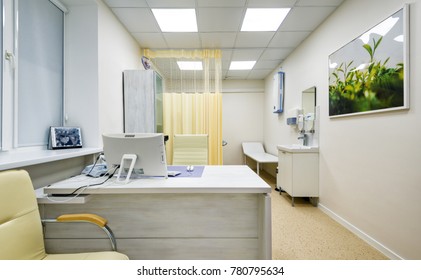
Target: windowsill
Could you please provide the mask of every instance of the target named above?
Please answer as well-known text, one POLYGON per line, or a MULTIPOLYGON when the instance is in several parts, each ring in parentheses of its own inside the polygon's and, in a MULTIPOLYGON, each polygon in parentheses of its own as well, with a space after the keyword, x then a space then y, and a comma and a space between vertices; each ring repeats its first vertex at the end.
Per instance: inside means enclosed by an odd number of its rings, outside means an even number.
POLYGON ((36 150, 25 150, 0 152, 0 170, 4 170, 16 168, 20 168, 26 166, 39 164, 77 157, 98 153, 102 152, 102 148, 77 148, 73 149, 49 150, 42 149, 36 150))

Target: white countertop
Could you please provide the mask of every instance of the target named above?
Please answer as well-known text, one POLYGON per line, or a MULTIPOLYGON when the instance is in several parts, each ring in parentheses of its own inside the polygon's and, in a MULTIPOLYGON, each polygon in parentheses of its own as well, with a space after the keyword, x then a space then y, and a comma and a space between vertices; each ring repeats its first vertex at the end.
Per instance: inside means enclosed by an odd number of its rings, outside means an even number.
POLYGON ((0 170, 12 169, 32 165, 50 162, 71 158, 93 154, 97 153, 102 152, 102 148, 83 148, 61 149, 57 150, 35 149, 27 149, 23 148, 15 151, 4 151, 0 152, 0 170))
POLYGON ((104 178, 92 178, 82 175, 71 178, 43 188, 45 194, 69 194, 81 186, 84 194, 119 194, 142 193, 271 193, 271 187, 252 170, 247 165, 225 165, 223 166, 205 166, 203 173, 201 177, 171 177, 167 179, 159 178, 155 178, 135 179, 126 184, 116 183, 114 177, 102 185, 96 186, 84 187, 104 180, 104 178))
POLYGON ((319 152, 319 148, 315 146, 304 146, 296 144, 291 144, 287 145, 278 145, 277 148, 280 151, 288 152, 293 153, 317 153, 319 152))

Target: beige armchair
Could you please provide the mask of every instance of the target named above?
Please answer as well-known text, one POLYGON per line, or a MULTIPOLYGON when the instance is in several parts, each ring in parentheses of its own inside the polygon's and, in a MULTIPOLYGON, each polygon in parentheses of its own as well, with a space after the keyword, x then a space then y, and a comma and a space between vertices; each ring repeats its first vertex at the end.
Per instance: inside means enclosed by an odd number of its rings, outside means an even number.
MULTIPOLYGON (((128 260, 126 255, 113 251, 83 253, 67 254, 48 254, 45 250, 42 223, 40 216, 33 186, 29 175, 25 170, 0 171, 0 260, 97 260, 128 260)), ((55 219, 45 220, 45 222, 87 222, 95 224, 103 229, 111 240, 113 249, 116 249, 115 239, 113 234, 107 225, 107 220, 97 215, 91 214, 78 214, 76 215, 63 215, 55 219)))
POLYGON ((208 165, 208 134, 196 134, 198 135, 190 134, 175 134, 173 140, 173 165, 208 165))

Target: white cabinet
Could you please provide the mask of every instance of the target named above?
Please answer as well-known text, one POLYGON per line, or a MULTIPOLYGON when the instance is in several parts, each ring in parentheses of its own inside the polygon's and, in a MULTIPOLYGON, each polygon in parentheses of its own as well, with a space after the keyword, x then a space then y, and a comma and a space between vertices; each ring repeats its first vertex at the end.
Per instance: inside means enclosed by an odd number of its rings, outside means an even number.
POLYGON ((163 107, 162 102, 163 96, 162 79, 154 70, 125 70, 123 74, 124 102, 124 132, 129 133, 146 133, 163 132, 163 107))
POLYGON ((294 197, 302 197, 317 198, 319 195, 319 159, 318 148, 295 148, 284 146, 278 146, 278 165, 277 186, 292 197, 292 204, 294 207, 294 197))

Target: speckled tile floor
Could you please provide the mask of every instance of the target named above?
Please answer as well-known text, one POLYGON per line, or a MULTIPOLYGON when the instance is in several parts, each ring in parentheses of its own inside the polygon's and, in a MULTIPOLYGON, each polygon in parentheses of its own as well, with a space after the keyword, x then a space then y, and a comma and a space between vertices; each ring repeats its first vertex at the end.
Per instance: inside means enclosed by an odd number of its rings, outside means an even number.
MULTIPOLYGON (((295 207, 291 207, 291 197, 284 193, 280 196, 278 191, 272 191, 272 259, 297 260, 383 260, 388 258, 380 252, 328 216, 316 207, 313 206, 308 200, 300 198, 295 198, 295 207)), ((275 189, 276 179, 264 172, 260 172, 261 177, 275 189)))

